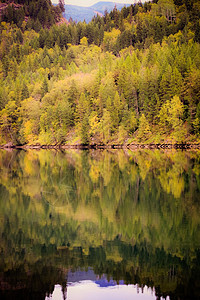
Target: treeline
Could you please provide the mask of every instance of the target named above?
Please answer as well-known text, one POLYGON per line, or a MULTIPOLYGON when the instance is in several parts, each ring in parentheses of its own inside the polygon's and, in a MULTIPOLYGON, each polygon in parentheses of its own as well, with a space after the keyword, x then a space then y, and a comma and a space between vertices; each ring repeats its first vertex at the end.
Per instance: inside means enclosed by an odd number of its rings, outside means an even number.
POLYGON ((1 43, 0 48, 0 110, 0 119, 1 143, 11 142, 15 144, 37 143, 46 144, 73 143, 118 143, 145 142, 152 143, 169 142, 198 141, 200 130, 200 48, 199 44, 200 36, 200 6, 198 1, 184 1, 161 0, 142 4, 138 4, 123 8, 121 12, 114 9, 109 15, 106 11, 104 17, 95 16, 89 24, 72 22, 68 25, 53 25, 49 29, 44 27, 38 32, 31 29, 22 28, 2 22, 0 28, 1 43))

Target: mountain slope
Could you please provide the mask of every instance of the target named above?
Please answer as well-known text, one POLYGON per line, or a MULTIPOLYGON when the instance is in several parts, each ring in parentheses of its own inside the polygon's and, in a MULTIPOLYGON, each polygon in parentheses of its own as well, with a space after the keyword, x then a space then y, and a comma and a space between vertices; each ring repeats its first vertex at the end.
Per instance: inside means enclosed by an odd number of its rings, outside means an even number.
POLYGON ((0 22, 5 21, 3 22, 13 23, 17 25, 18 27, 22 28, 23 21, 26 21, 26 27, 29 29, 33 29, 38 32, 42 27, 45 28, 45 27, 50 28, 54 24, 60 21, 62 14, 61 10, 59 5, 53 6, 50 0, 8 0, 6 1, 1 1, 0 6, 0 22))
MULTIPOLYGON (((77 22, 86 20, 86 23, 90 22, 94 16, 98 14, 98 15, 102 16, 106 9, 108 12, 112 11, 115 6, 115 3, 111 2, 99 2, 89 7, 85 7, 73 5, 65 5, 65 13, 63 14, 66 19, 68 20, 71 18, 75 21, 77 22)), ((121 3, 117 3, 116 5, 118 10, 121 10, 124 6, 125 5, 121 3)))
POLYGON ((84 20, 88 23, 94 16, 95 15, 97 15, 93 9, 89 7, 84 7, 72 5, 65 5, 65 11, 63 15, 68 21, 70 18, 77 22, 81 21, 82 23, 84 20))
POLYGON ((109 11, 108 12, 112 11, 116 4, 116 6, 119 11, 120 10, 125 6, 128 6, 132 4, 115 3, 117 4, 113 3, 115 2, 101 2, 101 1, 91 6, 91 8, 103 14, 104 14, 105 10, 109 11))

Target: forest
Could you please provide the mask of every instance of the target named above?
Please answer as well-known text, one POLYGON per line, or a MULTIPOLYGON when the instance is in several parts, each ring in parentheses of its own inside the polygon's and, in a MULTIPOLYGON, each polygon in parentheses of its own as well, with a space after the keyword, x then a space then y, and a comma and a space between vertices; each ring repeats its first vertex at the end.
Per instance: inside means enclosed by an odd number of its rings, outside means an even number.
POLYGON ((62 16, 62 0, 58 6, 53 6, 49 0, 27 1, 17 0, 0 11, 0 144, 29 145, 109 144, 154 143, 199 143, 200 139, 200 6, 199 0, 154 0, 149 2, 134 4, 119 11, 115 8, 109 14, 106 10, 103 17, 97 16, 90 22, 64 22, 62 16))

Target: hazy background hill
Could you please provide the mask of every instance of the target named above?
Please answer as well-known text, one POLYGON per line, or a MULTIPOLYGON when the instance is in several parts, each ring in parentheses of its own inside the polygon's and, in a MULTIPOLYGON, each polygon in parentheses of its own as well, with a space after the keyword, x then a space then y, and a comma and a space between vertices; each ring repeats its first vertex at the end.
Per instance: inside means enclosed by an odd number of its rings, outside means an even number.
MULTIPOLYGON (((85 7, 72 5, 65 5, 65 11, 63 15, 68 21, 70 18, 70 17, 75 21, 80 22, 78 21, 83 21, 85 20, 88 24, 89 20, 90 22, 94 16, 95 15, 100 14, 98 15, 103 15, 106 9, 109 12, 114 9, 115 3, 111 2, 99 2, 89 7, 85 7)), ((121 10, 125 5, 126 4, 118 3, 116 4, 117 8, 117 9, 121 10)), ((127 3, 126 6, 128 6, 127 3)))
POLYGON ((95 14, 96 16, 97 14, 92 7, 84 7, 72 5, 65 5, 65 11, 63 14, 63 15, 68 21, 71 17, 73 20, 74 21, 78 22, 80 21, 84 21, 84 19, 87 23, 91 21, 95 14))
MULTIPOLYGON (((101 2, 101 1, 91 6, 92 9, 101 13, 104 14, 104 13, 107 8, 108 13, 109 12, 114 9, 115 3, 111 2, 101 2)), ((118 10, 120 10, 125 6, 129 6, 129 4, 120 3, 116 3, 116 6, 118 10)))

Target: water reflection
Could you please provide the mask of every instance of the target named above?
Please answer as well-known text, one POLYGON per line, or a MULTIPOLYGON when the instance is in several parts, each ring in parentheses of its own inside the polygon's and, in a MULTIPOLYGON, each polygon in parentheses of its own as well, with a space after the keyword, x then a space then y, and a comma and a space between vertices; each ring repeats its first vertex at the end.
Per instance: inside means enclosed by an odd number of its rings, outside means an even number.
MULTIPOLYGON (((45 297, 45 300, 63 300, 67 299, 74 300, 78 299, 85 300, 93 300, 95 295, 95 300, 103 300, 101 299, 110 300, 119 300, 123 299, 130 300, 138 299, 147 300, 151 300, 156 299, 155 291, 154 291, 146 286, 141 288, 136 285, 117 285, 117 284, 106 287, 102 287, 93 281, 89 280, 78 282, 72 285, 68 285, 67 289, 64 292, 62 286, 58 285, 55 285, 52 295, 45 297)), ((169 300, 169 296, 165 299, 169 300)))
MULTIPOLYGON (((101 280, 105 275, 107 280, 125 284, 124 289, 136 284, 140 287, 147 286, 155 291, 155 297, 169 297, 173 299, 200 299, 200 202, 200 153, 196 151, 189 152, 173 151, 136 151, 132 152, 114 151, 68 151, 60 152, 44 150, 36 151, 13 151, 9 152, 2 150, 0 154, 0 262, 0 299, 44 299, 52 295, 56 284, 64 290, 69 282, 69 272, 87 271, 90 267, 101 280)), ((90 279, 94 289, 100 288, 98 284, 90 279)))
POLYGON ((116 299, 114 300, 121 299, 131 300, 136 299, 156 299, 156 297, 154 289, 149 288, 146 286, 140 288, 138 285, 125 285, 123 280, 117 282, 110 278, 109 281, 105 274, 101 277, 95 274, 90 267, 88 271, 84 271, 68 272, 67 277, 67 284, 64 288, 60 284, 55 285, 53 293, 50 295, 45 297, 45 300, 55 300, 72 299, 70 300, 80 299, 85 300, 94 299, 94 294, 96 300, 101 299, 109 300, 116 299))

